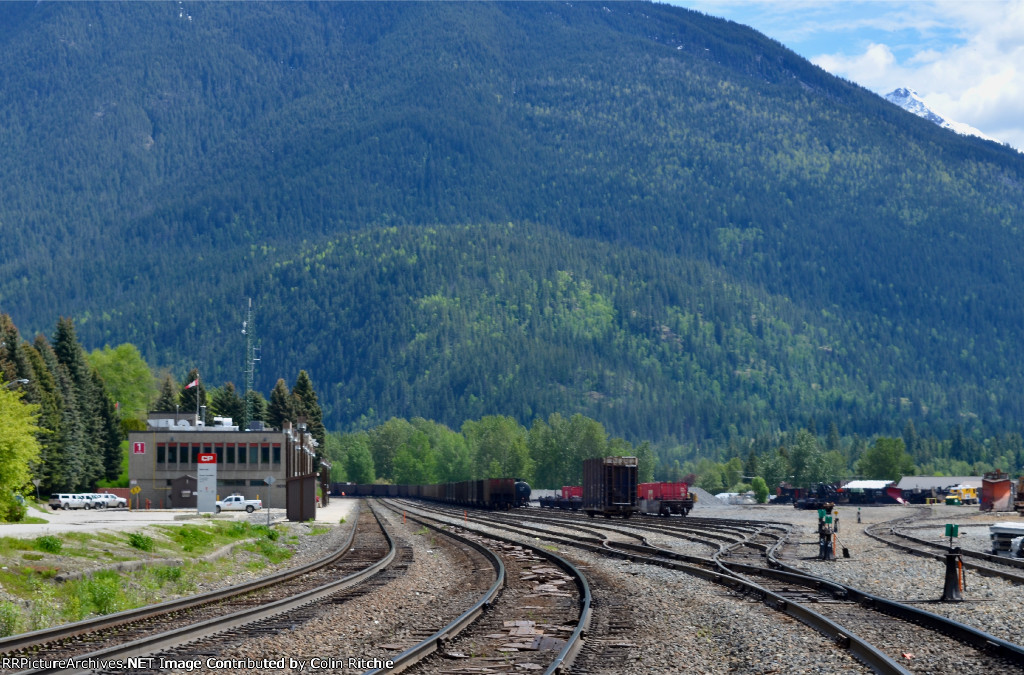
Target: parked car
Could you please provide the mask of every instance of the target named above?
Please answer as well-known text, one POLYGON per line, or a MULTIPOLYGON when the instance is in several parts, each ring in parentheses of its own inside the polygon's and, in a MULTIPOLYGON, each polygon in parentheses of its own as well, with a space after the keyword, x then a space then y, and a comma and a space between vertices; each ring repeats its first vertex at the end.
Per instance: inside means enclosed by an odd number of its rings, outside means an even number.
POLYGON ((83 509, 87 508, 87 501, 84 495, 78 494, 61 493, 51 496, 49 501, 49 505, 53 510, 83 509))
POLYGON ((105 503, 99 494, 95 493, 79 493, 84 498, 86 503, 85 506, 86 509, 101 508, 105 508, 105 503))
POLYGON ((216 501, 216 512, 227 511, 239 511, 244 510, 249 513, 262 508, 261 500, 246 500, 242 495, 234 494, 221 501, 216 501))
POLYGON ((94 508, 112 508, 127 507, 127 500, 114 494, 108 493, 91 494, 92 502, 94 508))

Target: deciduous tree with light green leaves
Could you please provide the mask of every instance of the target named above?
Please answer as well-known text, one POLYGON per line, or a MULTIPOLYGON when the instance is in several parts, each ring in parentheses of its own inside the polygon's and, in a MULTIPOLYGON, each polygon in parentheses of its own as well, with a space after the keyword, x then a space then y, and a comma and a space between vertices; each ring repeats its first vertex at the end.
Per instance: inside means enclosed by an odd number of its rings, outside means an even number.
POLYGON ((880 437, 874 440, 859 462, 860 472, 868 479, 874 479, 898 481, 903 475, 913 475, 914 465, 912 457, 905 450, 904 441, 900 438, 892 438, 880 437))
POLYGON ((510 477, 532 479, 532 465, 526 443, 526 430, 513 418, 506 416, 486 416, 478 421, 468 421, 463 424, 462 431, 472 452, 476 457, 477 468, 476 473, 477 478, 493 478, 510 477))
POLYGON ((86 356, 88 364, 97 371, 103 381, 110 396, 118 405, 121 416, 145 421, 150 403, 159 392, 156 378, 136 346, 126 343, 113 348, 106 346, 102 349, 94 350, 86 356))
POLYGON ((12 391, 0 384, 0 514, 6 522, 18 511, 15 494, 27 493, 32 475, 30 468, 39 460, 40 446, 37 439, 39 410, 39 405, 23 403, 21 392, 12 391))
POLYGON ((757 503, 762 504, 766 503, 768 501, 769 493, 769 489, 764 479, 759 476, 755 476, 750 483, 756 499, 757 503))

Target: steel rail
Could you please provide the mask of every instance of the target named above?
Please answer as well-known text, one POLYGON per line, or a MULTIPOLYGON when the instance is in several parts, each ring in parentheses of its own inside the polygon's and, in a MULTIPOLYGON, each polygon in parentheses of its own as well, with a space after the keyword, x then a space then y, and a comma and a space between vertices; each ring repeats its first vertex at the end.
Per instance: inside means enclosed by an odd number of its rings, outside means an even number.
MULTIPOLYGON (((528 548, 535 554, 545 558, 568 572, 573 579, 580 597, 580 617, 574 630, 559 653, 545 671, 544 675, 561 672, 569 668, 582 646, 583 638, 590 624, 592 597, 588 583, 582 573, 575 565, 554 553, 513 539, 487 532, 482 532, 462 524, 446 523, 448 525, 454 525, 490 538, 528 548)), ((407 653, 422 649, 427 650, 417 661, 436 650, 439 646, 441 641, 457 634, 449 628, 459 623, 459 631, 469 625, 471 621, 464 621, 464 617, 474 611, 477 606, 483 604, 483 600, 450 624, 425 640, 397 657, 394 666, 386 669, 386 672, 398 672, 399 660, 407 653)), ((407 513, 407 517, 435 530, 442 529, 407 513)), ((366 671, 365 675, 384 673, 384 669, 366 671)), ((386 507, 396 512, 399 508, 389 502, 385 502, 386 507)), ((444 530, 444 535, 461 538, 460 535, 444 530)), ((484 546, 476 542, 472 542, 475 548, 487 550, 484 546)), ((426 518, 432 517, 421 513, 426 518)), ((442 521, 433 518, 437 523, 442 521)), ((473 619, 480 614, 477 612, 473 619)))
POLYGON ((689 574, 759 599, 767 606, 777 611, 781 611, 822 634, 850 652, 852 656, 880 675, 910 675, 910 671, 862 638, 824 616, 801 604, 792 601, 730 571, 715 569, 713 559, 685 556, 668 550, 651 547, 656 553, 636 545, 616 545, 620 548, 642 549, 647 555, 630 554, 590 543, 591 537, 581 537, 584 541, 577 541, 568 536, 545 534, 547 540, 573 546, 608 556, 666 568, 689 574), (699 565, 676 562, 667 558, 699 560, 699 565))
POLYGON ((842 589, 836 597, 842 597, 875 610, 947 635, 979 650, 994 654, 1024 667, 1024 646, 1013 643, 957 621, 910 605, 878 596, 845 584, 838 583, 785 564, 775 559, 774 563, 779 569, 757 568, 748 565, 752 573, 783 579, 793 580, 796 584, 795 578, 785 575, 795 575, 806 579, 820 587, 837 587, 842 589))
MULTIPOLYGON (((968 549, 961 549, 964 566, 985 575, 995 576, 1018 583, 1024 583, 1024 559, 1018 559, 1005 557, 968 549), (965 558, 971 558, 983 561, 990 565, 979 564, 965 558), (999 566, 1017 568, 1017 572, 1006 569, 999 569, 999 566)), ((886 522, 866 527, 863 532, 868 536, 887 545, 917 556, 941 560, 945 560, 945 553, 916 548, 912 546, 888 539, 874 531, 873 528, 884 527, 886 522)), ((889 530, 892 535, 931 548, 948 550, 948 546, 916 537, 902 532, 895 526, 890 526, 889 530)))
MULTIPOLYGON (((495 581, 477 602, 454 620, 424 640, 390 659, 392 663, 389 667, 365 671, 367 675, 371 673, 399 673, 413 666, 442 647, 444 641, 452 639, 479 618, 499 594, 506 583, 506 575, 504 565, 499 556, 479 543, 456 533, 444 530, 437 525, 407 514, 407 518, 443 535, 467 545, 481 553, 491 564, 495 572, 495 581)), ((396 508, 384 502, 383 506, 396 513, 396 508)))
MULTIPOLYGON (((292 568, 255 580, 173 600, 72 623, 15 635, 0 639, 0 655, 8 655, 12 652, 29 649, 47 643, 166 614, 241 595, 292 579, 332 563, 347 553, 353 543, 356 529, 354 524, 350 533, 340 549, 308 564, 292 568)), ((358 518, 358 508, 355 514, 356 522, 358 518)))
MULTIPOLYGON (((221 616, 149 636, 127 643, 85 654, 74 658, 71 667, 44 667, 20 671, 19 675, 77 675, 94 671, 96 663, 141 658, 171 647, 287 612, 307 604, 312 603, 358 584, 375 575, 391 564, 397 553, 394 540, 371 507, 371 511, 378 523, 388 543, 389 551, 387 555, 363 569, 326 585, 286 598, 253 608, 245 609, 225 616, 221 616), (77 664, 87 664, 84 668, 77 664)), ((354 539, 355 525, 349 543, 354 539)))

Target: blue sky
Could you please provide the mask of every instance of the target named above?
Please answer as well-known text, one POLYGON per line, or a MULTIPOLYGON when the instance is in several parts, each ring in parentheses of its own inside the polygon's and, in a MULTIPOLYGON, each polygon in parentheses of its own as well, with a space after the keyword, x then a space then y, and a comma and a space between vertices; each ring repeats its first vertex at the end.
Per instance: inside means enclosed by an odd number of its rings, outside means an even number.
POLYGON ((826 70, 881 94, 903 86, 917 91, 933 109, 951 119, 970 125, 1024 152, 1024 0, 874 0, 870 1, 802 0, 666 0, 674 4, 748 25, 781 43, 826 70))

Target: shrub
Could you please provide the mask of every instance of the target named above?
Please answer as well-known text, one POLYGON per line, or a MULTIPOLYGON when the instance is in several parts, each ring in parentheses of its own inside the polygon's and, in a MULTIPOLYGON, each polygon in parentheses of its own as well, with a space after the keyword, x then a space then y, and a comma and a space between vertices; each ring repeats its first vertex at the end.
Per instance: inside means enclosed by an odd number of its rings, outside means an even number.
POLYGON ((131 546, 142 551, 148 552, 153 550, 154 546, 154 542, 152 538, 146 535, 139 533, 133 532, 128 534, 128 541, 131 546))
POLYGON ((57 537, 50 535, 38 536, 34 541, 34 549, 47 553, 58 554, 62 549, 62 541, 57 537))
POLYGON ((13 635, 21 631, 22 618, 21 609, 15 604, 8 601, 0 602, 0 637, 5 637, 13 635))
POLYGON ((119 609, 121 594, 120 576, 114 572, 100 572, 84 582, 85 591, 97 614, 111 614, 119 609))
POLYGON ((252 531, 262 537, 271 541, 275 541, 278 540, 280 536, 280 532, 265 525, 257 525, 252 528, 252 531))
POLYGON ((23 501, 14 501, 7 505, 4 516, 4 520, 7 522, 20 522, 25 518, 27 511, 27 507, 23 501))

